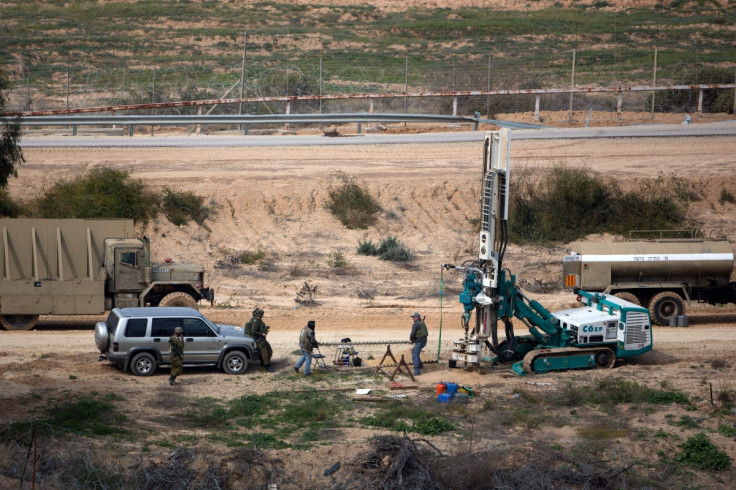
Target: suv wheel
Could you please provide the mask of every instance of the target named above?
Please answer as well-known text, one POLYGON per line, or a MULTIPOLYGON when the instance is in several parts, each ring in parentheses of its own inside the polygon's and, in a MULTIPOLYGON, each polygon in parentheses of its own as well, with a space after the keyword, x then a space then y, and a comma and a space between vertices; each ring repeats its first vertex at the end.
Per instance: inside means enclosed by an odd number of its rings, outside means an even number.
POLYGON ((138 376, 151 376, 155 372, 157 365, 155 358, 152 354, 145 352, 134 356, 131 363, 131 369, 132 373, 138 376))
POLYGON ((227 374, 238 375, 245 373, 248 367, 248 359, 241 351, 232 351, 225 355, 223 362, 223 369, 227 374))

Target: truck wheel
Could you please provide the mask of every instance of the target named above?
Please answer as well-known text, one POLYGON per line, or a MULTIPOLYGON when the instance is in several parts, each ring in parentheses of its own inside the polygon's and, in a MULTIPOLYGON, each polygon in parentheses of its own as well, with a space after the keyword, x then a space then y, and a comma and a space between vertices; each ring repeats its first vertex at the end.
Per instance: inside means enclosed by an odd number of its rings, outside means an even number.
POLYGON ((245 373, 248 367, 248 359, 241 351, 232 351, 225 355, 223 362, 223 369, 227 374, 238 375, 245 373))
POLYGON ((668 326, 670 317, 684 314, 684 306, 682 298, 677 293, 666 291, 657 294, 650 300, 649 309, 653 320, 657 325, 668 326))
POLYGON ((615 293, 614 296, 634 304, 638 306, 641 306, 641 302, 638 297, 633 294, 634 293, 624 292, 618 292, 620 293, 615 293))
POLYGON ((0 318, 0 325, 7 330, 30 330, 35 327, 38 321, 39 317, 38 315, 2 315, 0 318))
POLYGON ((187 293, 183 292, 173 292, 163 297, 159 303, 159 307, 187 307, 191 308, 198 309, 198 305, 192 296, 187 293))
POLYGON ((131 363, 131 372, 137 376, 151 376, 156 370, 157 364, 153 355, 149 353, 145 352, 144 353, 140 353, 134 356, 131 363))

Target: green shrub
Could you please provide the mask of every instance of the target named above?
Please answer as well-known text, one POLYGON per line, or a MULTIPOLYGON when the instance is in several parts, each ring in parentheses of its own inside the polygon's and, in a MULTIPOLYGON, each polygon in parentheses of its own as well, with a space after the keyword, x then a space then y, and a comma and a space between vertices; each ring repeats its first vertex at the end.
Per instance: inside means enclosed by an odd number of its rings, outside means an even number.
POLYGON ((182 226, 191 220, 203 227, 205 221, 210 215, 214 213, 213 209, 204 205, 204 198, 188 191, 175 191, 165 186, 162 206, 163 212, 171 223, 177 226, 182 226))
POLYGON ((405 245, 398 241, 395 237, 389 236, 381 242, 378 248, 377 253, 380 260, 383 260, 399 262, 403 262, 411 260, 411 254, 409 249, 405 245))
POLYGON ((55 430, 62 430, 89 435, 101 435, 120 434, 125 432, 124 425, 125 417, 121 414, 116 413, 115 404, 112 402, 118 398, 113 395, 109 395, 104 398, 94 393, 70 399, 66 399, 59 402, 50 410, 51 416, 42 422, 55 430))
POLYGON ((732 437, 736 436, 736 427, 727 425, 719 425, 718 430, 718 432, 722 434, 727 437, 732 437))
POLYGON ((360 241, 357 248, 357 252, 359 255, 374 256, 378 256, 378 249, 376 245, 371 241, 369 240, 360 241))
POLYGON ((22 212, 21 206, 12 199, 9 194, 7 190, 0 188, 0 216, 5 217, 16 218, 20 216, 22 212))
POLYGON ((329 186, 328 194, 329 198, 325 206, 344 226, 350 229, 364 229, 374 224, 376 219, 376 214, 382 209, 377 202, 366 189, 360 186, 353 177, 343 172, 337 172, 329 186))
POLYGON ((57 181, 39 197, 30 204, 32 217, 45 218, 130 218, 144 223, 156 216, 160 199, 139 179, 131 178, 130 171, 99 167, 90 170, 86 173, 68 180, 57 181))
POLYGON ((687 439, 687 441, 681 445, 682 451, 675 457, 678 462, 704 470, 726 470, 731 464, 731 459, 728 454, 722 451, 715 446, 704 433, 700 433, 687 439))
POLYGON ((732 203, 736 203, 736 199, 734 196, 734 194, 727 190, 728 189, 723 188, 720 195, 719 200, 719 202, 722 206, 725 202, 732 203))
POLYGON ((266 251, 260 248, 255 251, 246 251, 241 253, 239 257, 240 263, 250 265, 258 263, 264 260, 266 256, 266 251))
POLYGON ((332 251, 328 256, 327 262, 330 267, 334 269, 340 269, 348 267, 349 263, 342 252, 338 251, 332 251))
POLYGON ((637 191, 623 192, 616 182, 586 168, 573 168, 557 165, 543 180, 530 171, 518 171, 510 201, 509 231, 511 240, 518 243, 528 242, 571 241, 593 233, 608 232, 622 234, 638 229, 665 229, 680 228, 684 226, 688 200, 687 187, 682 179, 672 176, 668 178, 661 174, 655 179, 644 181, 637 191))

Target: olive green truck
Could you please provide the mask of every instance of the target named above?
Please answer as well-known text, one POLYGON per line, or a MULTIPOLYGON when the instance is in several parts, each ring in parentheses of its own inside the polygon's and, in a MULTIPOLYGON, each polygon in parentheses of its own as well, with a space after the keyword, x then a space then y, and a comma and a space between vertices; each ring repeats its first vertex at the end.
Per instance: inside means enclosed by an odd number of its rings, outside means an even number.
POLYGON ((213 290, 204 286, 204 266, 192 264, 174 264, 169 261, 151 265, 150 244, 146 238, 139 239, 135 236, 133 219, 18 219, 2 218, 0 224, 0 325, 7 330, 27 330, 33 328, 41 315, 87 315, 100 314, 117 307, 156 306, 179 306, 196 307, 200 300, 213 301, 213 290))

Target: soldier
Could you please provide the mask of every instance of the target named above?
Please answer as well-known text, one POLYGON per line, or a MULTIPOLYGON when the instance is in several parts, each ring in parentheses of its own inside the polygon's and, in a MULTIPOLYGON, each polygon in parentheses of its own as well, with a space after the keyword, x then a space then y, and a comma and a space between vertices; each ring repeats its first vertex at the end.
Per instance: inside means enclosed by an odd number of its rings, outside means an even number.
POLYGON ((174 329, 174 333, 169 340, 169 344, 171 367, 171 374, 169 378, 169 385, 176 385, 175 379, 183 373, 183 353, 185 344, 183 336, 183 327, 177 327, 174 329))
POLYGON ((270 328, 263 321, 264 310, 258 308, 253 311, 253 317, 244 325, 244 334, 249 335, 253 337, 260 352, 261 356, 261 362, 267 372, 274 372, 270 362, 272 355, 272 348, 266 339, 266 336, 270 328))
POLYGON ((319 346, 318 342, 316 341, 314 329, 315 329, 315 321, 310 320, 300 333, 299 342, 300 349, 302 350, 302 356, 294 367, 295 372, 299 373, 300 366, 305 365, 304 372, 304 376, 312 375, 311 371, 310 371, 313 349, 319 346))
POLYGON ((414 343, 414 346, 412 350, 412 360, 414 368, 414 375, 420 375, 420 370, 422 366, 420 355, 422 350, 427 345, 428 331, 426 325, 417 312, 412 315, 413 321, 410 337, 410 341, 414 343))

